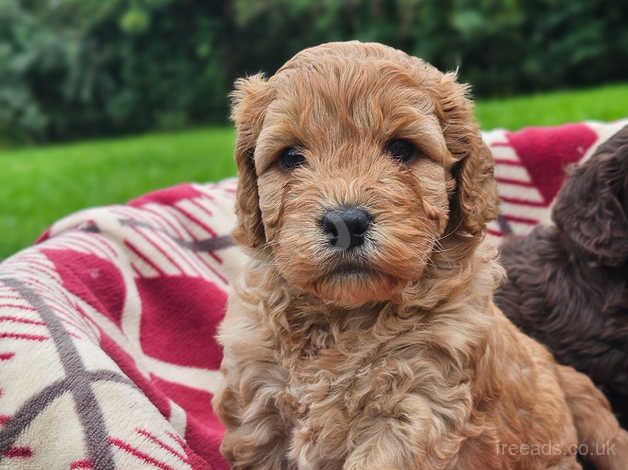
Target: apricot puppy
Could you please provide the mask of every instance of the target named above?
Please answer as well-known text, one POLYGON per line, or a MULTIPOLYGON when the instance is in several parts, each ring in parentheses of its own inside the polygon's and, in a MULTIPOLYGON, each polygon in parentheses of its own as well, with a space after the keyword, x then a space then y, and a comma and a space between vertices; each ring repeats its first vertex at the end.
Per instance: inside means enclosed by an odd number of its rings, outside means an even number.
POLYGON ((486 222, 496 216, 496 197, 491 155, 482 141, 465 86, 421 60, 380 44, 329 43, 300 52, 267 80, 259 75, 237 81, 232 115, 237 128, 236 158, 239 171, 236 238, 253 256, 233 294, 218 336, 224 347, 224 382, 213 403, 227 430, 221 450, 235 469, 474 469, 577 469, 578 444, 587 445, 590 460, 602 469, 628 469, 628 439, 609 410, 607 401, 584 375, 556 364, 548 351, 516 329, 493 304, 492 293, 502 274, 491 250, 482 244, 486 222))

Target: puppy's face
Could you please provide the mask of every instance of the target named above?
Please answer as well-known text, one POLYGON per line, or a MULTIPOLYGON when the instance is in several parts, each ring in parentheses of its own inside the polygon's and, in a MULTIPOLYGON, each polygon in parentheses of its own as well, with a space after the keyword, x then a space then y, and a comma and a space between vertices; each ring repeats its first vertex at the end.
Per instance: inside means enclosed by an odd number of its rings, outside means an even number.
MULTIPOLYGON (((256 140, 244 150, 248 177, 240 176, 256 181, 255 224, 240 228, 264 238, 260 245, 271 253, 277 268, 289 284, 338 305, 352 306, 371 301, 392 299, 407 283, 420 279, 432 255, 435 245, 447 229, 456 189, 456 165, 460 159, 449 147, 443 125, 444 108, 435 88, 445 76, 402 53, 385 48, 383 57, 374 57, 360 49, 357 54, 342 48, 339 53, 332 47, 329 54, 317 55, 317 48, 301 53, 267 82, 257 78, 257 106, 264 109, 250 129, 239 126, 240 136, 256 140), (428 73, 435 74, 431 83, 425 83, 428 73)), ((235 120, 248 118, 240 115, 236 104, 235 120)), ((237 97, 240 105, 250 95, 237 97)), ((240 92, 253 83, 240 84, 240 92)), ((239 203, 240 218, 244 209, 239 203)))
POLYGON ((390 74, 382 75, 374 64, 364 63, 356 70, 342 67, 339 78, 331 83, 320 73, 295 73, 294 84, 282 83, 267 110, 254 155, 258 180, 259 204, 267 241, 273 251, 278 269, 289 283, 311 292, 322 298, 343 304, 388 298, 409 281, 420 277, 436 240, 443 234, 448 216, 448 195, 454 184, 451 174, 453 159, 449 154, 430 99, 408 83, 403 70, 392 70, 390 74))

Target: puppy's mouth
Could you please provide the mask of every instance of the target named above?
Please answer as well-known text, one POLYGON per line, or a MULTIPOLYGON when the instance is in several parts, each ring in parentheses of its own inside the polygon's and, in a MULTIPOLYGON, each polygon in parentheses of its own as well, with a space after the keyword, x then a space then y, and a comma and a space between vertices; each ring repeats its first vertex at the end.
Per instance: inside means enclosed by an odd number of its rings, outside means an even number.
POLYGON ((400 280, 378 269, 371 264, 359 262, 340 262, 332 265, 313 282, 309 286, 317 296, 340 305, 349 306, 356 306, 372 301, 382 301, 390 299, 392 294, 400 287, 400 280))
POLYGON ((376 268, 369 264, 360 262, 342 262, 329 267, 326 271, 316 279, 316 283, 324 283, 331 282, 349 286, 355 283, 361 284, 368 281, 370 283, 374 282, 377 283, 386 280, 386 282, 396 282, 393 276, 376 268))
POLYGON ((351 262, 347 263, 342 263, 334 267, 325 274, 324 277, 360 277, 378 275, 379 273, 375 270, 365 265, 358 263, 354 263, 351 262))

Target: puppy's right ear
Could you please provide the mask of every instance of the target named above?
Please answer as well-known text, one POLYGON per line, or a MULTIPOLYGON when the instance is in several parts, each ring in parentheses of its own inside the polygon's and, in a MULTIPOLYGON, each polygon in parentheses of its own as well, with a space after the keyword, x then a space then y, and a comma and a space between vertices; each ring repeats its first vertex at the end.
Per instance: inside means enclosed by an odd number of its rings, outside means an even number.
POLYGON ((578 248, 606 266, 622 266, 628 259, 628 125, 601 145, 588 161, 575 169, 558 194, 552 213, 555 223, 578 248))
POLYGON ((258 248, 264 245, 266 240, 260 210, 254 156, 256 143, 263 123, 266 109, 271 100, 270 86, 260 73, 247 78, 238 79, 235 83, 235 88, 230 96, 232 100, 232 109, 231 116, 236 128, 235 159, 239 173, 236 197, 236 205, 237 225, 233 233, 234 238, 241 244, 250 248, 258 248))

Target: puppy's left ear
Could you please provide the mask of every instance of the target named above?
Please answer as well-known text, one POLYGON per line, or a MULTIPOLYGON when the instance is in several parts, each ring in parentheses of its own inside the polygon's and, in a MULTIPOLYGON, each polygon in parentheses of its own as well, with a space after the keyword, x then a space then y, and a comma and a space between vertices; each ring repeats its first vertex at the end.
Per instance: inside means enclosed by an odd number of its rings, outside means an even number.
POLYGON ((628 125, 601 145, 588 161, 573 170, 571 175, 559 192, 552 213, 555 223, 577 247, 600 262, 608 266, 622 266, 628 259, 628 125))
POLYGON ((254 158, 256 143, 264 120, 266 109, 272 98, 270 87, 262 75, 258 74, 247 78, 238 79, 235 83, 235 88, 230 96, 232 100, 232 109, 231 116, 236 128, 235 159, 238 170, 238 182, 236 198, 236 205, 237 225, 233 233, 234 238, 243 245, 250 248, 260 248, 266 241, 259 203, 256 172, 254 158))
POLYGON ((453 169, 453 173, 456 180, 456 192, 454 196, 449 224, 447 233, 463 231, 472 236, 482 234, 487 222, 497 217, 498 203, 497 189, 494 174, 494 162, 491 152, 483 141, 474 114, 472 102, 469 97, 469 87, 456 81, 455 72, 443 74, 437 87, 439 98, 441 124, 447 147, 457 161, 453 169))

